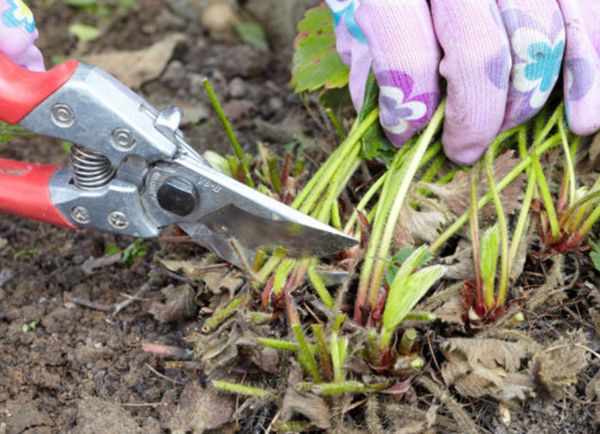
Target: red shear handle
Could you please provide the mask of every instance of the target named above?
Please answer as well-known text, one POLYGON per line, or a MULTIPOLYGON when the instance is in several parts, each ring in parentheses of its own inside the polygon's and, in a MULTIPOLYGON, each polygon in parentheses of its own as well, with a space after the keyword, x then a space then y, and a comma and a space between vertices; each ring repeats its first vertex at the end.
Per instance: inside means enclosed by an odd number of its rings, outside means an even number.
POLYGON ((70 60, 46 72, 33 72, 16 65, 6 57, 0 54, 0 120, 12 124, 17 124, 36 107, 68 81, 77 68, 78 64, 77 60, 70 60))
POLYGON ((49 185, 50 178, 61 167, 57 166, 35 164, 4 159, 0 159, 0 211, 18 215, 28 218, 66 227, 74 227, 55 207, 50 196, 49 185))

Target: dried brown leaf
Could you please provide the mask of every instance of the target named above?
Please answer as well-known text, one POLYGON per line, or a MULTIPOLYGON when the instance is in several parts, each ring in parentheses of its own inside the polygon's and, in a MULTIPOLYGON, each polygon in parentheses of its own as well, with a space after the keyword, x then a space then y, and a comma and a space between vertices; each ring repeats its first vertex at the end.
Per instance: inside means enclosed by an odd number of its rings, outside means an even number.
POLYGON ((177 432, 181 433, 188 432, 200 433, 209 430, 217 429, 230 421, 235 409, 235 398, 229 395, 222 394, 213 388, 204 389, 198 385, 192 384, 187 384, 181 394, 177 406, 173 405, 161 414, 162 425, 173 432, 177 432))
POLYGON ((105 433, 112 433, 135 434, 139 432, 137 424, 135 420, 128 411, 116 404, 94 397, 88 397, 79 401, 77 411, 77 427, 76 432, 84 434, 105 433))
POLYGON ((281 409, 281 415, 282 421, 287 422, 295 415, 300 415, 305 417, 318 427, 322 429, 329 429, 331 426, 331 416, 328 405, 321 397, 311 394, 302 394, 298 392, 291 387, 288 387, 283 402, 281 409))
POLYGON ((440 226, 446 222, 447 218, 442 212, 435 210, 416 210, 406 203, 403 207, 399 216, 394 235, 394 246, 398 249, 425 242, 430 243, 437 237, 440 226))
POLYGON ((149 312, 156 320, 162 323, 166 323, 191 318, 195 316, 197 310, 197 306, 195 302, 195 292, 188 283, 180 286, 169 285, 160 291, 167 296, 165 304, 156 302, 152 303, 150 307, 149 312))
POLYGON ((592 379, 587 384, 585 389, 586 397, 591 400, 600 400, 600 370, 598 370, 592 379))
MULTIPOLYGON (((470 202, 470 174, 461 171, 448 183, 443 185, 428 183, 426 185, 454 215, 459 216, 468 211, 470 202)), ((524 177, 520 174, 515 180, 500 193, 505 214, 511 214, 519 209, 524 185, 524 177)), ((515 157, 513 151, 507 151, 498 157, 494 163, 495 180, 498 182, 503 178, 519 163, 519 159, 515 157)), ((495 220, 495 210, 493 204, 489 203, 481 212, 480 217, 482 224, 486 224, 495 220)), ((486 176, 482 176, 479 185, 479 195, 483 195, 489 191, 489 184, 486 176)))
POLYGON ((542 392, 553 398, 558 398, 564 395, 567 388, 577 382, 577 374, 583 370, 588 364, 588 357, 584 345, 585 341, 582 336, 576 335, 570 338, 561 339, 550 347, 536 354, 531 364, 531 372, 535 379, 537 384, 542 392))
POLYGON ((153 80, 159 77, 170 59, 175 48, 179 43, 185 40, 185 36, 181 34, 177 33, 168 36, 152 45, 144 49, 132 51, 109 51, 97 54, 87 56, 83 59, 88 63, 99 66, 130 87, 137 88, 146 82, 153 80))
POLYGON ((441 263, 447 267, 445 278, 462 281, 472 279, 474 276, 474 269, 472 253, 472 249, 469 242, 465 239, 461 239, 455 251, 452 255, 441 258, 441 263))
POLYGON ((524 344, 517 342, 509 342, 497 339, 461 338, 453 338, 446 341, 442 346, 442 351, 448 361, 442 366, 442 375, 447 385, 454 385, 458 392, 466 396, 477 397, 488 395, 503 401, 514 399, 525 399, 532 391, 533 382, 528 374, 523 371, 519 371, 522 361, 526 357, 528 350, 524 344))
POLYGON ((241 273, 237 270, 228 267, 218 268, 212 267, 214 259, 210 256, 199 261, 184 261, 160 259, 160 262, 169 270, 175 272, 181 272, 190 279, 203 281, 206 287, 211 293, 216 294, 227 293, 231 296, 243 285, 244 281, 241 273))
POLYGON ((81 266, 82 271, 87 275, 91 275, 95 270, 113 265, 119 262, 121 258, 121 254, 116 254, 112 255, 107 255, 97 258, 90 258, 85 261, 81 266))
POLYGON ((455 324, 463 326, 463 315, 465 311, 462 294, 463 282, 459 282, 458 284, 454 284, 443 290, 435 293, 423 302, 417 305, 414 311, 419 311, 432 312, 442 321, 449 324, 455 324))

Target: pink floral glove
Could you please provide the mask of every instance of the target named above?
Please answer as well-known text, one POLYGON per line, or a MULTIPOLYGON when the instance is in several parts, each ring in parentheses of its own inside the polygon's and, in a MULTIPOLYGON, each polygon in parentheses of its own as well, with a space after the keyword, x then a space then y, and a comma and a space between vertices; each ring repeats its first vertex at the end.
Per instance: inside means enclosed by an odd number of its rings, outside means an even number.
POLYGON ((566 53, 563 74, 565 78, 564 88, 569 126, 576 134, 589 135, 600 129, 600 0, 557 0, 562 12, 566 25, 566 53))
POLYGON ((337 45, 343 59, 351 67, 350 88, 356 108, 361 107, 368 70, 372 67, 380 88, 381 123, 393 143, 399 147, 429 121, 440 97, 438 72, 447 82, 447 99, 446 118, 442 140, 448 157, 459 164, 471 164, 477 161, 499 133, 531 119, 546 102, 559 77, 566 46, 565 79, 567 111, 572 130, 579 134, 589 134, 600 128, 600 0, 429 0, 328 0, 336 26, 337 45))
POLYGON ((42 55, 40 51, 35 47, 34 42, 37 38, 38 34, 33 16, 30 10, 22 0, 0 0, 0 52, 8 57, 16 63, 31 70, 38 71, 42 71, 45 69, 42 55))

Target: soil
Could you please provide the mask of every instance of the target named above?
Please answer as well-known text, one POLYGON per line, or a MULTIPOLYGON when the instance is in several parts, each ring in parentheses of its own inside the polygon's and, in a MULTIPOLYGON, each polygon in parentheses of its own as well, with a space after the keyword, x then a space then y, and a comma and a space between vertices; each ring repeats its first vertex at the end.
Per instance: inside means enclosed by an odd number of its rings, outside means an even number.
MULTIPOLYGON (((168 369, 162 358, 144 351, 141 344, 149 342, 192 349, 185 337, 200 330, 201 324, 195 317, 166 323, 157 321, 151 313, 153 303, 165 300, 161 287, 181 284, 182 278, 157 265, 157 257, 197 258, 205 253, 201 248, 187 243, 172 243, 165 239, 144 241, 149 253, 131 265, 115 261, 86 273, 86 261, 104 257, 109 244, 125 248, 133 240, 86 230, 74 232, 5 215, 0 215, 0 434, 59 432, 112 433, 162 433, 174 428, 167 410, 182 400, 186 385, 203 384, 206 374, 191 361, 187 369, 168 369), (125 300, 150 281, 152 288, 114 316, 105 308, 125 300)), ((95 22, 94 16, 83 10, 70 8, 60 1, 32 3, 42 37, 38 43, 47 58, 114 49, 127 50, 143 48, 172 32, 183 32, 188 39, 177 48, 161 77, 144 85, 140 92, 159 107, 175 101, 198 115, 199 123, 183 127, 188 140, 201 152, 210 149, 224 154, 230 152, 229 143, 205 96, 199 79, 207 75, 222 98, 241 142, 251 148, 258 140, 265 141, 275 150, 301 138, 312 143, 325 143, 326 138, 289 87, 289 68, 285 54, 266 53, 235 41, 227 42, 211 40, 196 18, 175 13, 163 0, 138 0, 138 6, 114 22, 100 40, 81 47, 66 30, 70 22, 95 22)), ((478 422, 483 414, 491 415, 480 428, 490 432, 509 433, 595 432, 595 404, 585 396, 584 387, 599 367, 597 359, 589 365, 571 395, 559 401, 529 400, 512 410, 512 420, 508 428, 500 422, 497 403, 491 401, 463 402, 468 413, 478 422)), ((17 138, 0 147, 1 157, 66 165, 68 157, 60 144, 48 138, 17 138)), ((269 406, 252 412, 258 422, 235 421, 219 431, 262 432, 265 418, 274 416, 269 406)), ((205 297, 196 297, 193 311, 204 309, 209 303, 205 297)), ((552 320, 570 323, 562 311, 552 320)), ((188 282, 196 294, 202 291, 200 283, 188 282)), ((584 320, 584 330, 591 334, 590 324, 584 320)))

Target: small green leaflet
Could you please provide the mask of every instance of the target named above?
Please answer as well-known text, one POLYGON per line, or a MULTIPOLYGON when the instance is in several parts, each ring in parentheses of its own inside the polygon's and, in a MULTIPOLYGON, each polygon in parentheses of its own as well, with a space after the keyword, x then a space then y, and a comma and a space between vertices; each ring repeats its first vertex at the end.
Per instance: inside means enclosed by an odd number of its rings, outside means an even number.
POLYGON ((497 271, 500 237, 500 233, 498 225, 494 225, 494 226, 486 230, 480 241, 480 267, 484 288, 492 294, 493 294, 496 275, 497 271))
POLYGON ((308 10, 298 26, 298 34, 295 41, 295 51, 292 63, 292 79, 291 83, 296 93, 318 90, 322 88, 327 89, 345 87, 348 82, 349 70, 338 55, 335 45, 335 37, 332 14, 324 4, 308 10))
POLYGON ((84 24, 78 23, 74 23, 69 26, 69 32, 76 37, 79 41, 86 42, 96 39, 101 36, 101 32, 98 28, 84 24))
POLYGON ((590 242, 590 246, 592 247, 592 251, 590 253, 590 257, 594 266, 599 273, 600 271, 600 242, 596 243, 592 242, 590 242))
MULTIPOLYGON (((361 141, 361 156, 367 160, 371 160, 375 159, 388 166, 394 158, 396 150, 386 136, 379 122, 372 125, 365 133, 361 141)), ((379 88, 372 72, 369 75, 365 90, 365 96, 362 109, 359 115, 359 120, 362 121, 373 109, 377 108, 379 101, 379 88)))
MULTIPOLYGON (((405 247, 400 250, 392 257, 386 273, 386 282, 390 287, 399 269, 406 260, 417 250, 413 247, 405 247)), ((417 268, 421 267, 429 262, 434 256, 428 251, 424 251, 421 256, 416 266, 417 268)))
POLYGON ((262 27, 258 23, 251 21, 241 22, 239 21, 234 23, 234 26, 240 38, 243 42, 256 48, 262 51, 268 51, 269 47, 266 36, 262 27))

